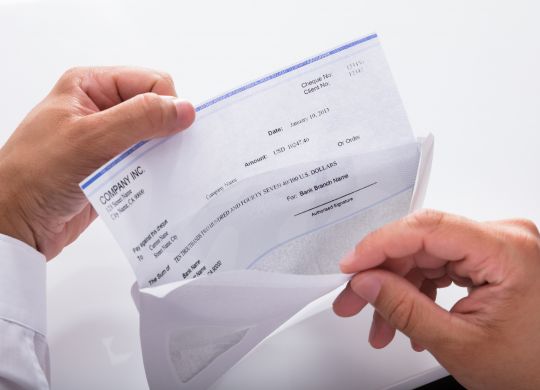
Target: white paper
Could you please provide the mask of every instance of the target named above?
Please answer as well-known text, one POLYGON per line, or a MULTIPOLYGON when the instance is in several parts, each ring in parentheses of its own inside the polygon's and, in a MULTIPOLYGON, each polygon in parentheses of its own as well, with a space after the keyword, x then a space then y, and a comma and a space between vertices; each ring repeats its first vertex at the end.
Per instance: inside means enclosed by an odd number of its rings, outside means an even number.
POLYGON ((141 339, 146 372, 151 388, 205 389, 258 343, 310 302, 333 290, 348 279, 339 273, 338 260, 368 232, 406 214, 413 203, 421 202, 421 190, 412 201, 417 175, 424 177, 425 169, 419 170, 420 146, 413 135, 376 36, 371 35, 297 64, 239 88, 199 106, 196 123, 188 130, 175 136, 138 144, 97 171, 80 185, 110 229, 131 263, 141 289, 133 292, 141 314, 141 339))

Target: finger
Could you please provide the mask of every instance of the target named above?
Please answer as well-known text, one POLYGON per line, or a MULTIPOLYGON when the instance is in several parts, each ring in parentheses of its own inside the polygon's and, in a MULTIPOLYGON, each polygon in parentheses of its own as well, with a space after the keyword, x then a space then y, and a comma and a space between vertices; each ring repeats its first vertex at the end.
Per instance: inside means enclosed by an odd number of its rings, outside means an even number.
POLYGON ((422 352, 426 349, 415 341, 413 340, 411 340, 410 343, 411 343, 411 347, 414 351, 418 352, 422 352))
MULTIPOLYGON (((428 297, 434 302, 436 301, 437 291, 437 286, 434 280, 425 280, 419 290, 428 297)), ((412 339, 410 340, 412 349, 417 352, 421 352, 425 350, 425 348, 415 340, 412 339)))
POLYGON ((358 313, 366 306, 367 302, 352 291, 351 287, 349 282, 345 288, 336 298, 333 303, 333 309, 336 315, 343 317, 348 317, 356 315, 358 313))
POLYGON ((422 250, 421 251, 405 257, 397 258, 388 258, 377 268, 385 269, 401 276, 405 275, 415 268, 426 270, 426 274, 433 274, 432 270, 444 269, 444 266, 449 262, 445 259, 441 259, 429 254, 422 250))
POLYGON ((405 279, 416 288, 420 289, 423 284, 425 280, 425 278, 421 270, 417 268, 413 268, 406 276, 405 274, 405 279))
POLYGON ((80 88, 92 102, 99 111, 112 107, 137 95, 142 93, 153 92, 159 95, 170 96, 176 96, 176 91, 172 78, 166 73, 150 69, 131 67, 95 67, 91 68, 74 68, 67 71, 62 77, 58 83, 56 88, 61 91, 70 91, 74 88, 80 88))
MULTIPOLYGON (((350 317, 357 314, 367 305, 367 301, 361 298, 352 290, 350 281, 345 288, 336 298, 333 303, 333 309, 336 315, 343 317, 350 317)), ((424 278, 420 270, 416 269, 410 272, 406 275, 406 279, 412 284, 418 288, 422 285, 424 278)))
MULTIPOLYGON (((498 256, 503 249, 503 241, 485 225, 459 217, 434 211, 422 211, 390 224, 370 234, 358 244, 353 255, 347 257, 340 263, 343 273, 354 273, 381 265, 388 259, 408 257, 424 251, 434 259, 444 259, 450 261, 464 260, 467 268, 467 273, 474 282, 480 284, 487 282, 500 282, 502 257, 498 256)), ((438 262, 433 268, 441 266, 438 262)))
POLYGON ((106 110, 84 117, 79 120, 81 127, 78 132, 81 144, 93 147, 102 159, 108 160, 138 142, 152 138, 170 135, 177 131, 185 129, 191 125, 195 117, 195 112, 191 103, 182 100, 163 97, 153 93, 147 93, 139 95, 106 110))
POLYGON ((438 267, 440 268, 432 269, 421 269, 422 274, 423 274, 426 279, 438 279, 446 275, 446 268, 444 267, 438 267))
MULTIPOLYGON (((412 269, 416 268, 415 265, 414 255, 408 256, 400 258, 396 258, 388 259, 378 266, 378 268, 384 269, 392 272, 398 275, 403 276, 407 275, 412 269)), ((356 256, 353 251, 352 256, 356 256)))
POLYGON ((433 352, 439 351, 448 346, 459 345, 463 340, 467 340, 466 334, 469 330, 469 325, 460 318, 454 317, 434 303, 431 298, 416 289, 413 285, 403 278, 385 270, 370 270, 359 273, 351 281, 351 289, 363 299, 372 304, 377 311, 388 324, 401 331, 420 345, 429 349, 433 352))
POLYGON ((432 280, 424 280, 419 290, 425 295, 430 298, 433 302, 435 302, 437 295, 437 288, 435 284, 432 280))
MULTIPOLYGON (((382 316, 375 311, 370 332, 370 343, 375 348, 382 348, 389 344, 393 340, 395 333, 395 328, 388 323, 382 316)), ((433 285, 426 281, 420 269, 414 268, 404 277, 410 284, 424 293, 428 292, 430 299, 433 294, 434 285, 433 285), (426 286, 432 287, 428 290, 426 286)))
POLYGON ((474 284, 471 278, 468 277, 469 273, 469 265, 462 261, 452 263, 448 263, 446 267, 446 273, 455 284, 461 287, 472 287, 474 284))
POLYGON ((374 311, 373 316, 369 337, 369 341, 372 347, 379 349, 386 347, 393 339, 395 337, 396 329, 392 326, 376 311, 374 311))
POLYGON ((447 275, 445 275, 439 278, 433 279, 432 280, 434 284, 435 284, 437 288, 444 288, 450 286, 452 283, 452 279, 447 275))

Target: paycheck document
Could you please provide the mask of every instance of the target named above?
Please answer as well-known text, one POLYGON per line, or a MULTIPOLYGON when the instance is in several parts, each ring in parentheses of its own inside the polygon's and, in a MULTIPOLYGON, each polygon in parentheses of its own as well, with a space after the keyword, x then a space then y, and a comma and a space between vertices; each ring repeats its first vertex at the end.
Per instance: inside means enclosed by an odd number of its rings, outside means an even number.
POLYGON ((373 34, 338 47, 261 78, 199 105, 196 122, 190 129, 171 137, 141 142, 112 160, 81 183, 81 188, 113 234, 132 266, 138 282, 133 294, 141 316, 141 342, 149 386, 159 388, 206 388, 258 343, 310 302, 343 284, 348 277, 339 273, 338 260, 368 232, 407 213, 410 209, 421 159, 421 145, 414 137, 377 37, 373 34))

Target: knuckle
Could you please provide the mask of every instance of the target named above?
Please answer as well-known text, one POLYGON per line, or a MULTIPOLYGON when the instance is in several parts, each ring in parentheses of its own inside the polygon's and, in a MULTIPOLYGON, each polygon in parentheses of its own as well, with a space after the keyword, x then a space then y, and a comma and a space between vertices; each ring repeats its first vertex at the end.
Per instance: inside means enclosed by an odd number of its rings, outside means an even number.
POLYGON ((56 89, 60 92, 70 92, 79 85, 80 85, 86 72, 87 72, 87 68, 77 67, 73 67, 66 70, 62 75, 56 85, 56 89))
POLYGON ((81 67, 71 67, 66 70, 63 74, 61 78, 63 80, 72 80, 78 78, 85 72, 85 68, 81 67))
POLYGON ((538 229, 535 223, 531 220, 524 218, 519 218, 511 221, 514 225, 518 226, 524 229, 528 232, 536 236, 540 236, 538 229))
POLYGON ((540 266, 540 238, 537 233, 533 233, 529 230, 515 224, 515 221, 511 221, 511 228, 507 229, 503 228, 497 231, 499 238, 500 248, 499 253, 496 257, 500 257, 505 259, 504 266, 501 262, 501 272, 506 274, 510 273, 517 277, 523 281, 530 280, 531 270, 536 269, 540 266))
POLYGON ((431 231, 435 230, 442 225, 445 217, 445 214, 441 211, 429 209, 423 209, 419 211, 412 214, 406 218, 406 222, 408 226, 414 229, 419 229, 431 231))
POLYGON ((493 230, 498 235, 499 241, 504 246, 510 243, 513 244, 512 247, 524 249, 526 253, 536 252, 540 246, 540 235, 537 226, 533 221, 526 219, 519 219, 506 220, 500 223, 498 227, 493 230))
POLYGON ((174 81, 172 77, 169 73, 160 71, 158 74, 159 76, 164 82, 172 87, 174 87, 174 81))
POLYGON ((64 72, 62 77, 65 78, 69 78, 73 76, 73 75, 78 73, 79 71, 79 67, 70 67, 64 72))
POLYGON ((151 92, 138 95, 137 99, 139 100, 138 105, 139 109, 142 111, 141 118, 145 118, 147 122, 147 126, 154 129, 160 129, 164 122, 166 115, 165 110, 162 104, 162 99, 156 94, 151 92))

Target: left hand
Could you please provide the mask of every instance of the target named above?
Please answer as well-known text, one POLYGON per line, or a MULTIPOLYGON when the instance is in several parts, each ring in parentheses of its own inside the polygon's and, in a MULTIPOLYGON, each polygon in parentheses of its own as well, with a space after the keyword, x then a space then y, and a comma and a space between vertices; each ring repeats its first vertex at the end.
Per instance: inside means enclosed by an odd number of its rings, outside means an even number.
POLYGON ((34 247, 50 259, 57 255, 63 248, 77 238, 96 217, 96 213, 83 194, 78 184, 91 173, 116 155, 138 142, 150 138, 167 136, 190 126, 196 114, 191 103, 174 98, 176 94, 172 79, 166 74, 152 70, 120 67, 101 68, 77 68, 67 71, 44 100, 30 112, 0 151, 0 232, 18 239, 34 247))

